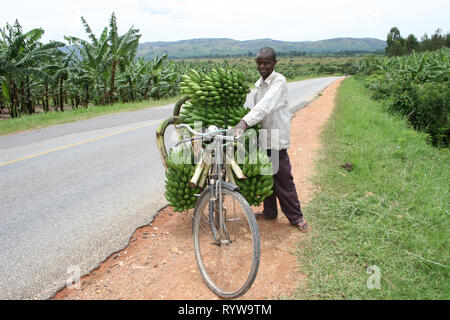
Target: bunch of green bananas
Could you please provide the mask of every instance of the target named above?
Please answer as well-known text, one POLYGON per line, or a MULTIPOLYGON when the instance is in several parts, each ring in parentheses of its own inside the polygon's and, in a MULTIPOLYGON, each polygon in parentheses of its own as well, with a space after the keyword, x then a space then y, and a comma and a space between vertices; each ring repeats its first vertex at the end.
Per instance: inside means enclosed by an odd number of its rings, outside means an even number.
MULTIPOLYGON (((209 107, 205 108, 199 105, 194 105, 191 101, 187 101, 182 107, 180 114, 183 117, 182 122, 194 127, 194 123, 200 122, 202 127, 208 127, 211 125, 215 125, 224 128, 229 126, 234 127, 250 110, 249 108, 239 107, 240 106, 228 107, 226 111, 225 108, 214 106, 216 107, 209 107)), ((257 130, 261 127, 259 124, 253 127, 257 130)))
MULTIPOLYGON (((245 82, 245 77, 242 72, 234 68, 226 69, 221 68, 219 69, 212 69, 210 73, 201 75, 194 70, 191 70, 190 75, 182 75, 181 92, 188 95, 190 99, 182 107, 180 113, 182 122, 194 127, 194 123, 200 123, 202 127, 208 127, 214 125, 224 128, 233 127, 251 110, 243 106, 246 100, 247 93, 251 92, 245 82)), ((261 125, 258 124, 252 127, 258 131, 261 125)))
POLYGON ((208 107, 212 107, 216 106, 220 107, 241 106, 246 102, 246 96, 250 91, 245 81, 245 74, 238 69, 232 68, 226 70, 222 68, 217 69, 212 69, 210 73, 200 75, 196 70, 191 70, 190 75, 183 75, 180 87, 182 93, 190 96, 192 104, 208 107))
POLYGON ((170 154, 167 159, 168 167, 166 171, 166 189, 165 196, 168 201, 170 206, 173 206, 175 212, 181 212, 190 209, 194 207, 197 199, 194 195, 202 191, 198 188, 192 188, 189 186, 189 182, 193 175, 195 170, 193 152, 190 158, 190 162, 183 158, 183 149, 175 150, 177 149, 172 149, 170 154), (182 158, 185 161, 181 161, 182 158))
POLYGON ((239 165, 247 179, 245 180, 240 180, 236 179, 236 183, 240 188, 240 192, 251 206, 258 206, 262 201, 273 193, 272 186, 273 188, 273 171, 271 162, 265 151, 259 150, 251 154, 253 155, 246 154, 244 163, 239 165))

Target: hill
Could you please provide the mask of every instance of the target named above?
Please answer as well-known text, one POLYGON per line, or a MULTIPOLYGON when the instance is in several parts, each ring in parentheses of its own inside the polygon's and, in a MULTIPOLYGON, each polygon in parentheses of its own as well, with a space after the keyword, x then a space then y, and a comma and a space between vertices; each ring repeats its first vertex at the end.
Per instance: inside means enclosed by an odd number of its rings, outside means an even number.
POLYGON ((240 55, 249 55, 253 56, 261 47, 268 46, 273 47, 279 53, 303 52, 308 53, 336 53, 346 51, 367 52, 384 51, 387 42, 378 39, 370 38, 338 38, 316 41, 292 42, 267 39, 262 39, 241 41, 224 38, 204 38, 166 42, 147 42, 139 44, 138 52, 138 56, 151 59, 155 54, 160 55, 167 53, 170 58, 212 57, 240 55))

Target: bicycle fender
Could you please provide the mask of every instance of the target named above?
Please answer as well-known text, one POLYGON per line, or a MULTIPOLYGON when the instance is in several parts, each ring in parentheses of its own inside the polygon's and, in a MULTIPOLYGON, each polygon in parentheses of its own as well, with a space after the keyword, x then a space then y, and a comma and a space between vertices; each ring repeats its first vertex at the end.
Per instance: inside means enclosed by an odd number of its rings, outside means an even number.
POLYGON ((228 182, 222 181, 222 188, 224 188, 228 189, 232 191, 237 191, 241 188, 238 186, 228 182))

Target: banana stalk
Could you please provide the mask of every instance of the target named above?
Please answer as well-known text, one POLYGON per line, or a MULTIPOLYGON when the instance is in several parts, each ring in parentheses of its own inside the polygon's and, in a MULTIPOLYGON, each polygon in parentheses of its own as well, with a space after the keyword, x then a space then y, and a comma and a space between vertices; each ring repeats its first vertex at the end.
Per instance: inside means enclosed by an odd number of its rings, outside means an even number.
POLYGON ((233 171, 236 175, 236 177, 240 180, 245 180, 247 179, 245 175, 243 173, 241 169, 234 159, 233 158, 229 158, 228 160, 233 171))
POLYGON ((229 180, 229 182, 235 185, 236 185, 236 182, 233 174, 232 169, 230 164, 227 164, 226 167, 226 175, 228 176, 229 180))
POLYGON ((169 125, 173 125, 178 122, 176 121, 179 120, 172 116, 172 117, 166 119, 161 122, 156 131, 156 144, 160 154, 162 161, 163 165, 166 171, 168 169, 168 165, 166 160, 168 156, 167 150, 165 144, 164 135, 166 130, 169 125))
POLYGON ((186 95, 181 98, 181 99, 177 101, 174 107, 173 116, 175 117, 179 117, 179 113, 182 105, 190 98, 188 97, 190 96, 186 95))
POLYGON ((201 156, 200 160, 197 165, 193 176, 189 183, 189 185, 191 188, 195 188, 198 186, 197 184, 205 165, 205 163, 202 156, 201 156))
POLYGON ((207 176, 208 176, 209 170, 211 166, 210 164, 206 164, 205 162, 205 166, 204 168, 201 176, 198 185, 199 188, 203 188, 205 184, 207 176))
MULTIPOLYGON (((156 142, 160 155, 162 159, 163 165, 167 171, 168 166, 166 160, 168 156, 167 149, 166 150, 164 135, 166 130, 170 125, 174 125, 178 124, 183 121, 183 117, 180 117, 179 112, 183 104, 190 98, 186 95, 177 101, 174 107, 173 116, 161 122, 156 131, 156 142)), ((182 136, 178 129, 176 130, 180 141, 182 140, 182 136)))

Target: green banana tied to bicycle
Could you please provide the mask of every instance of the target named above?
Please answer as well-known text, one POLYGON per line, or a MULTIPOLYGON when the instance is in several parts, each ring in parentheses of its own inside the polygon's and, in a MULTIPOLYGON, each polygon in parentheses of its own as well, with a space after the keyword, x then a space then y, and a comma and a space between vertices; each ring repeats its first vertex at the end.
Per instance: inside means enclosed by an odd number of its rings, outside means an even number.
MULTIPOLYGON (((183 75, 180 85, 181 93, 185 95, 181 107, 176 107, 178 114, 174 114, 173 124, 186 124, 193 128, 207 128, 211 126, 222 128, 230 128, 236 126, 240 121, 251 109, 244 107, 247 95, 250 91, 245 79, 243 72, 235 68, 216 68, 207 73, 200 74, 192 69, 189 75, 183 75)), ((200 194, 205 186, 211 164, 210 156, 207 150, 207 143, 203 141, 200 149, 195 142, 188 146, 174 148, 167 154, 160 150, 165 162, 166 170, 166 185, 165 196, 171 206, 178 212, 194 208, 196 201, 196 195, 200 194)), ((270 159, 264 151, 250 147, 250 141, 258 141, 260 125, 258 124, 250 128, 241 143, 234 142, 232 147, 227 147, 227 162, 224 168, 224 178, 240 187, 239 191, 250 205, 257 206, 266 198, 272 194, 273 180, 273 171, 270 159)), ((181 140, 181 132, 178 131, 179 136, 181 140)))

